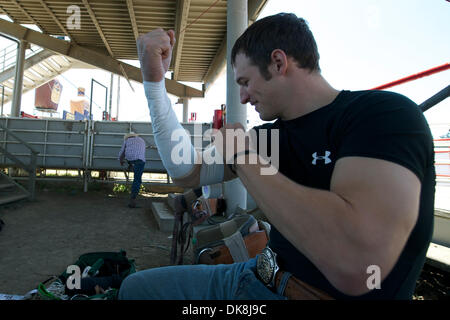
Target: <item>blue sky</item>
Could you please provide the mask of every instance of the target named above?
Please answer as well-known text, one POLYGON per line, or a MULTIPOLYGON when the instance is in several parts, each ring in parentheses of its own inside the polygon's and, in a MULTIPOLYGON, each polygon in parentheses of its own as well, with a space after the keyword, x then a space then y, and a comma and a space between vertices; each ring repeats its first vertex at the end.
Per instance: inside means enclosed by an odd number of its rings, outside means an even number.
MULTIPOLYGON (((448 39, 450 32, 450 2, 443 0, 343 0, 269 0, 260 17, 282 12, 292 12, 307 20, 318 44, 322 74, 336 89, 359 90, 368 89, 446 63, 450 62, 450 43, 448 39)), ((126 121, 150 121, 141 84, 133 82, 133 92, 126 81, 122 78, 119 120, 126 121)), ((405 95, 419 104, 450 84, 450 69, 441 73, 388 89, 405 95)), ((64 85, 59 111, 68 110, 69 100, 76 95, 75 86, 84 86, 89 95, 91 78, 109 86, 110 74, 104 71, 82 70, 71 70, 58 78, 64 85)), ((191 99, 190 104, 190 111, 197 112, 197 120, 203 122, 212 122, 213 110, 220 108, 220 104, 226 103, 226 81, 224 71, 221 76, 210 90, 205 99, 191 99)), ((444 134, 450 127, 450 98, 424 113, 435 135, 444 134)), ((34 91, 24 95, 22 111, 34 114, 34 91)), ((95 107, 99 113, 104 103, 104 93, 99 89, 94 94, 95 107)), ((249 126, 260 123, 259 117, 250 105, 248 108, 249 126)), ((115 78, 113 104, 113 117, 116 109, 117 76, 115 78)), ((182 106, 175 104, 175 111, 181 120, 182 106)), ((8 112, 8 104, 4 111, 8 112)), ((177 99, 172 97, 173 103, 177 99)))

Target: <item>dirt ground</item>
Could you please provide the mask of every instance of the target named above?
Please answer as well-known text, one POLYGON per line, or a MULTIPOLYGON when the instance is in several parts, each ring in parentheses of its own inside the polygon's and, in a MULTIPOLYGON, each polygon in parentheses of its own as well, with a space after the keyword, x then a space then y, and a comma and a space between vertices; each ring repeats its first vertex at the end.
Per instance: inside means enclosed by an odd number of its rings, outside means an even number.
MULTIPOLYGON (((89 187, 89 192, 83 193, 81 185, 45 183, 40 182, 37 187, 36 201, 21 201, 0 207, 0 217, 5 224, 0 232, 0 293, 22 295, 35 288, 49 278, 60 274, 82 254, 97 251, 114 251, 125 250, 129 258, 134 259, 138 270, 168 265, 171 245, 171 232, 164 232, 159 229, 151 209, 151 201, 167 201, 167 193, 156 193, 153 189, 143 193, 138 199, 138 208, 133 209, 127 208, 128 192, 113 192, 112 186, 103 184, 89 187)), ((425 300, 448 300, 450 288, 450 274, 426 265, 418 282, 414 299, 425 300)), ((189 249, 184 263, 192 263, 192 255, 189 249)))
MULTIPOLYGON (((88 252, 125 250, 129 258, 135 259, 136 269, 141 270, 154 267, 168 265, 171 246, 171 232, 160 231, 151 209, 151 201, 166 201, 167 194, 145 193, 137 199, 138 208, 131 209, 127 207, 129 193, 122 192, 114 193, 110 186, 100 186, 84 194, 81 187, 60 185, 53 186, 38 186, 36 201, 23 201, 0 207, 0 217, 5 224, 0 234, 0 293, 23 295, 52 276, 61 274, 69 265, 74 263, 80 255, 88 252)), ((186 263, 192 262, 192 256, 186 255, 186 263)))

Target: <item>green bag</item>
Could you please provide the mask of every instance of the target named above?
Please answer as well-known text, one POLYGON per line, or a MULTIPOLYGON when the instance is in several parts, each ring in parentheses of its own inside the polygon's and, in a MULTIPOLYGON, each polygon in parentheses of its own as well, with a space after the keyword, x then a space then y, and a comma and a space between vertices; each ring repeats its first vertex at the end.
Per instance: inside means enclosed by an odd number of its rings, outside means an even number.
POLYGON ((77 289, 72 289, 67 286, 68 280, 71 275, 66 270, 53 282, 47 288, 44 283, 40 283, 37 289, 41 299, 50 300, 116 300, 120 285, 124 278, 133 273, 136 272, 134 260, 126 258, 126 252, 122 250, 119 252, 92 252, 81 255, 73 265, 78 267, 82 276, 80 280, 81 284, 81 288, 77 289), (93 292, 96 285, 103 288, 103 292, 99 293, 93 292))

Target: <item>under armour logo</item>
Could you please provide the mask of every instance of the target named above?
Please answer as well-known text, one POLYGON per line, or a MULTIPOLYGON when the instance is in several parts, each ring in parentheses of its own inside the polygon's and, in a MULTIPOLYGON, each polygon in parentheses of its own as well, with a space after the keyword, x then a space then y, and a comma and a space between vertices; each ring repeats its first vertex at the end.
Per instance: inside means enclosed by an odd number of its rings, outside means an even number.
POLYGON ((325 156, 318 156, 316 151, 312 155, 313 159, 312 164, 316 166, 317 160, 324 160, 326 165, 332 162, 330 158, 329 157, 331 153, 330 151, 325 151, 325 156))

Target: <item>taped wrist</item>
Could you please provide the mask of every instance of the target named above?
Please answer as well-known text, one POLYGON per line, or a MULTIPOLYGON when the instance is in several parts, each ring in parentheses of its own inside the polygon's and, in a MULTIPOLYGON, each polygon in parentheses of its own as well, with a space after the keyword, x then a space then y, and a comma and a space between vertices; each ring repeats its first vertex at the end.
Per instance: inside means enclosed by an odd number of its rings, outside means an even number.
POLYGON ((224 179, 224 165, 221 157, 217 159, 216 156, 218 155, 215 145, 205 149, 202 154, 202 161, 200 173, 200 186, 216 184, 222 182, 224 179))
POLYGON ((171 106, 171 103, 166 91, 165 84, 165 80, 158 82, 152 82, 144 81, 144 88, 149 108, 155 142, 163 164, 170 176, 175 179, 187 175, 193 169, 196 158, 196 153, 189 136, 179 122, 171 106), (181 157, 179 151, 183 153, 181 157))

